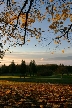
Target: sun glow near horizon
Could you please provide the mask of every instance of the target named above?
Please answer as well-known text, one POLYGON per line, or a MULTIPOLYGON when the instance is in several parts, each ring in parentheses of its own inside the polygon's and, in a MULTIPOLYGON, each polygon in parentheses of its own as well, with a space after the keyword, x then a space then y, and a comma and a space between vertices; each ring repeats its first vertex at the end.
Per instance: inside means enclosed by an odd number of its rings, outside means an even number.
POLYGON ((44 52, 34 52, 30 51, 32 52, 20 52, 6 53, 3 59, 0 60, 1 64, 0 62, 0 65, 6 64, 4 65, 9 65, 12 61, 13 59, 15 63, 16 64, 20 64, 22 60, 25 60, 26 64, 29 64, 31 60, 35 60, 36 64, 58 64, 59 66, 60 63, 66 65, 72 65, 72 55, 71 57, 72 53, 71 52, 69 56, 69 53, 64 53, 66 54, 59 53, 53 54, 46 52, 42 51, 44 52))

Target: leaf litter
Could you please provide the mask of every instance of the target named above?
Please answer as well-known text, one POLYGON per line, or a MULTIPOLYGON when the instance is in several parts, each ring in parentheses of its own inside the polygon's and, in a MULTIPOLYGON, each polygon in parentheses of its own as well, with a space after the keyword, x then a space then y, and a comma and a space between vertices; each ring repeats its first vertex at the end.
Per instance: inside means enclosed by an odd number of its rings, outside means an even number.
POLYGON ((72 85, 66 85, 58 84, 38 83, 32 83, 16 82, 4 81, 0 81, 0 108, 72 108, 72 85))

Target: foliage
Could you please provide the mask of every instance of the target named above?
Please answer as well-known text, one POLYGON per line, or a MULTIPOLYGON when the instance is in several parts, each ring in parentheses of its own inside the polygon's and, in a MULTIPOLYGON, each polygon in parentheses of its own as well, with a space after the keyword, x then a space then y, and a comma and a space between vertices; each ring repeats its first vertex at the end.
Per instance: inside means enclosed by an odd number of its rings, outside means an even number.
POLYGON ((15 71, 16 71, 16 67, 14 61, 13 59, 9 67, 10 74, 11 72, 12 74, 12 76, 15 71))
POLYGON ((67 66, 67 69, 69 73, 72 73, 72 66, 67 66))
POLYGON ((25 76, 26 70, 26 65, 25 61, 22 60, 20 67, 20 69, 22 76, 26 77, 25 76))
POLYGON ((63 75, 64 73, 68 73, 68 71, 66 67, 67 66, 61 65, 57 68, 56 72, 61 74, 63 78, 63 75))
POLYGON ((6 68, 5 64, 4 64, 1 69, 1 73, 5 73, 6 72, 6 68))
POLYGON ((0 74, 3 75, 4 74, 5 75, 7 74, 16 75, 14 74, 18 75, 16 74, 20 75, 20 77, 30 76, 28 75, 33 76, 48 76, 60 74, 63 76, 63 74, 68 74, 66 75, 72 74, 72 66, 65 66, 62 64, 58 65, 54 64, 38 65, 36 65, 35 60, 31 60, 28 66, 25 61, 26 60, 22 60, 21 62, 22 63, 18 65, 17 63, 17 66, 14 62, 14 60, 12 60, 11 64, 8 66, 5 65, 5 64, 0 67, 0 74))
POLYGON ((43 70, 39 70, 41 71, 36 74, 39 76, 49 76, 53 75, 53 71, 45 68, 43 70))
MULTIPOLYGON (((34 73, 35 75, 37 72, 37 70, 35 60, 32 61, 32 59, 29 65, 30 67, 30 74, 32 73, 34 77, 34 73)), ((32 75, 30 75, 30 76, 31 76, 32 75)))
MULTIPOLYGON (((48 36, 44 37, 44 35, 42 38, 42 32, 44 32, 45 31, 41 29, 43 28, 34 28, 36 27, 31 28, 31 24, 32 25, 38 21, 38 22, 42 22, 46 20, 47 20, 49 24, 48 28, 48 32, 52 32, 56 34, 56 37, 52 38, 51 42, 48 42, 50 43, 46 45, 50 45, 53 40, 55 43, 60 45, 61 43, 61 38, 65 38, 63 39, 66 40, 70 43, 71 39, 71 35, 72 29, 71 30, 72 24, 72 16, 71 12, 72 10, 71 6, 72 4, 71 0, 53 0, 35 0, 27 1, 29 0, 24 0, 23 5, 23 6, 19 4, 22 2, 16 2, 13 0, 12 1, 12 3, 10 0, 6 0, 7 2, 7 6, 5 3, 6 3, 4 0, 2 1, 0 1, 0 3, 1 7, 5 7, 0 10, 0 24, 1 22, 0 29, 1 41, 0 46, 2 50, 0 50, 0 54, 0 58, 4 58, 1 55, 5 56, 4 55, 4 52, 9 50, 9 47, 13 46, 16 47, 17 45, 21 45, 21 46, 25 44, 25 42, 31 41, 30 40, 31 37, 35 37, 38 41, 39 42, 45 41, 48 40, 48 36), (6 47, 5 50, 3 48, 9 41, 9 45, 6 50, 6 47), (67 21, 68 20, 70 21, 70 25, 65 26, 65 24, 67 21), (45 11, 40 11, 41 7, 45 7, 44 10, 45 11), (28 34, 30 34, 28 38, 27 39, 28 34), (27 7, 29 9, 26 9, 26 5, 27 7), (22 33, 23 31, 24 35, 22 35, 22 33)), ((61 51, 64 53, 64 50, 61 51)))

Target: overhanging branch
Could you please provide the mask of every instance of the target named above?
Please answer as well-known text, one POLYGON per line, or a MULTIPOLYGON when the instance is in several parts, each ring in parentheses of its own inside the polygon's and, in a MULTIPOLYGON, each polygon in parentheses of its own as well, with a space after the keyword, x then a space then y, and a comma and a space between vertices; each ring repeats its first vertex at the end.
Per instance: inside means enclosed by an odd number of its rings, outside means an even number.
POLYGON ((26 33, 26 28, 27 24, 28 14, 31 8, 32 4, 32 2, 35 0, 31 0, 30 3, 30 5, 28 11, 26 13, 26 17, 25 28, 24 40, 24 44, 25 43, 25 39, 26 33))
MULTIPOLYGON (((26 13, 26 18, 24 30, 25 30, 24 37, 24 43, 25 45, 25 40, 26 32, 26 28, 27 24, 28 14, 31 8, 32 4, 34 0, 31 0, 30 3, 30 5, 28 11, 26 13)), ((19 17, 21 14, 21 13, 25 7, 28 2, 28 0, 26 0, 22 8, 21 9, 21 10, 17 18, 17 24, 14 26, 17 27, 19 17)))
POLYGON ((22 8, 21 9, 21 10, 17 18, 17 23, 18 25, 18 21, 20 14, 21 16, 21 13, 25 7, 28 1, 29 0, 26 0, 22 8))
POLYGON ((67 33, 67 40, 69 38, 68 34, 71 29, 72 25, 72 23, 66 32, 64 29, 60 29, 63 30, 64 34, 60 36, 55 38, 56 39, 58 39, 66 35, 67 33))

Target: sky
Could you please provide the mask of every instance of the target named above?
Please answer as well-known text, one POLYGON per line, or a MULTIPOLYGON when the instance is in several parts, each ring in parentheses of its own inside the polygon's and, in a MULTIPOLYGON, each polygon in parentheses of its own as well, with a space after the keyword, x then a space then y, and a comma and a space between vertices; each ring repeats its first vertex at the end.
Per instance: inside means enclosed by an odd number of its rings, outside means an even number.
MULTIPOLYGON (((54 37, 61 34, 60 33, 56 34, 53 33, 53 31, 48 31, 48 26, 50 25, 49 21, 48 23, 46 18, 45 20, 44 20, 41 22, 35 21, 37 22, 33 23, 31 28, 39 28, 39 27, 43 30, 45 30, 44 34, 43 32, 41 36, 42 38, 45 37, 46 39, 46 41, 42 40, 44 41, 38 42, 38 39, 34 38, 36 37, 32 38, 31 39, 30 35, 28 35, 28 39, 30 39, 30 42, 26 42, 25 45, 21 46, 23 47, 17 45, 16 47, 10 47, 9 51, 10 49, 10 51, 5 53, 5 55, 3 59, 0 59, 0 63, 1 61, 0 65, 4 64, 9 65, 13 59, 16 64, 20 64, 21 62, 21 60, 25 60, 27 64, 32 60, 35 60, 36 62, 36 64, 61 64, 59 63, 66 65, 72 65, 72 44, 70 44, 65 40, 63 40, 62 38, 61 43, 59 46, 56 44, 52 40, 52 38, 56 38, 54 37), (48 45, 51 40, 52 42, 50 45, 48 45), (58 48, 55 47, 58 46, 58 48), (62 52, 63 50, 64 52, 64 53, 62 52), (9 52, 11 51, 12 53, 9 52), (69 47, 71 48, 68 48, 69 47)), ((64 26, 68 26, 66 25, 71 24, 70 20, 68 19, 64 22, 64 26)), ((44 13, 44 8, 46 7, 42 7, 40 8, 43 13, 44 13)), ((22 8, 22 4, 23 0, 19 0, 21 1, 20 3, 20 5, 22 8)), ((7 47, 9 43, 8 43, 3 47, 5 48, 7 47)), ((18 2, 18 0, 14 0, 17 2, 18 2)), ((3 8, 2 6, 1 10, 3 8)))

